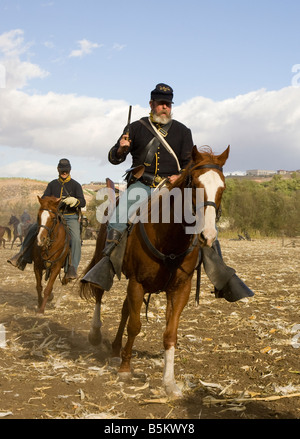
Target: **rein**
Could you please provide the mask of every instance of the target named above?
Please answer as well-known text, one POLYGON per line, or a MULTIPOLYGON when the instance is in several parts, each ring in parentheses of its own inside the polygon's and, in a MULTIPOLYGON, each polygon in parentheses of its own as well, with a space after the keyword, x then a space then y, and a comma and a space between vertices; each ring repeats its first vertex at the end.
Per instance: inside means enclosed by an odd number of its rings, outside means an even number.
MULTIPOLYGON (((179 265, 181 260, 187 255, 193 251, 196 246, 197 248, 198 242, 198 238, 196 235, 192 244, 183 252, 179 254, 173 254, 165 255, 155 248, 149 239, 144 227, 144 222, 143 224, 140 220, 139 224, 139 229, 141 233, 143 239, 147 247, 156 258, 160 259, 169 270, 169 277, 165 284, 163 288, 157 291, 157 293, 166 289, 170 282, 174 274, 176 269, 179 265)), ((146 317, 148 320, 147 314, 148 306, 150 301, 151 293, 149 293, 147 301, 144 298, 144 302, 146 306, 146 317)))
MULTIPOLYGON (((199 241, 198 236, 195 236, 193 241, 191 245, 183 252, 177 255, 172 253, 167 255, 160 252, 150 241, 145 229, 144 225, 140 220, 139 225, 139 229, 143 240, 153 256, 162 261, 166 267, 170 270, 170 275, 163 289, 164 291, 171 280, 174 273, 177 267, 179 266, 180 260, 193 251, 198 245, 199 241)), ((196 268, 197 272, 196 293, 196 302, 199 303, 200 284, 201 278, 201 273, 202 253, 200 249, 199 262, 196 268)), ((223 173, 223 168, 216 164, 205 164, 194 167, 193 171, 197 170, 206 169, 215 169, 223 173)), ((209 201, 204 201, 204 207, 211 206, 215 208, 217 220, 219 219, 221 209, 217 207, 215 202, 209 201)), ((189 173, 189 178, 186 187, 192 187, 191 173, 189 173)), ((151 294, 149 294, 148 301, 146 304, 148 306, 151 294)))
POLYGON ((170 267, 174 266, 176 268, 177 266, 176 261, 179 259, 183 258, 188 254, 197 246, 198 240, 197 235, 194 239, 192 245, 188 247, 185 251, 179 254, 174 254, 172 253, 168 255, 165 255, 155 248, 149 239, 144 227, 144 222, 143 224, 140 220, 139 224, 139 228, 143 239, 148 248, 154 256, 163 261, 164 264, 170 267))

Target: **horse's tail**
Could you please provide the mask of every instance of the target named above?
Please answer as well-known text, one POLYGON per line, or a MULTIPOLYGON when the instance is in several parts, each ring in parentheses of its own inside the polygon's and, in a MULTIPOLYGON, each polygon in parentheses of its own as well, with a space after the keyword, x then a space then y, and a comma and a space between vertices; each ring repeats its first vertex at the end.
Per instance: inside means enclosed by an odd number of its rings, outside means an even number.
MULTIPOLYGON (((101 259, 106 240, 107 228, 107 224, 102 224, 98 233, 94 254, 90 262, 85 269, 81 277, 82 278, 95 266, 97 262, 101 259)), ((100 289, 89 283, 84 282, 80 282, 80 297, 84 299, 88 300, 92 298, 97 298, 99 294, 99 290, 100 289)))
POLYGON ((11 229, 9 227, 5 227, 5 232, 7 235, 9 242, 11 239, 11 229))

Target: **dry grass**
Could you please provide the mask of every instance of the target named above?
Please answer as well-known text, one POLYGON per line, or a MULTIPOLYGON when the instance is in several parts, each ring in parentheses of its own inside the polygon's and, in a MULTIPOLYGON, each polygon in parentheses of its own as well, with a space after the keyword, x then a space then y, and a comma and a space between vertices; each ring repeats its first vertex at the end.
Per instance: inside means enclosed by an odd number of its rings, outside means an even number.
MULTIPOLYGON (((300 282, 299 275, 300 247, 282 247, 280 239, 248 241, 221 240, 224 259, 255 292, 255 298, 231 304, 221 299, 217 300, 210 293, 212 286, 203 273, 199 308, 194 305, 194 288, 189 303, 182 315, 179 329, 175 368, 176 376, 184 395, 183 400, 169 401, 161 387, 163 360, 162 337, 164 326, 165 300, 163 293, 151 299, 147 322, 142 314, 142 330, 135 343, 132 364, 135 373, 129 382, 120 381, 117 374, 117 365, 110 363, 110 344, 115 334, 126 287, 126 280, 116 281, 110 293, 105 295, 102 315, 104 340, 101 348, 90 347, 87 337, 94 306, 79 299, 76 285, 63 287, 56 281, 54 302, 47 307, 45 316, 35 315, 37 301, 32 266, 21 272, 7 264, 6 260, 14 251, 0 249, 0 322, 6 326, 7 347, 0 349, 0 416, 8 418, 40 418, 157 419, 240 418, 244 419, 299 418, 300 369, 299 356, 300 333, 299 296, 300 282)), ((95 243, 84 241, 81 269, 91 258, 95 243)))

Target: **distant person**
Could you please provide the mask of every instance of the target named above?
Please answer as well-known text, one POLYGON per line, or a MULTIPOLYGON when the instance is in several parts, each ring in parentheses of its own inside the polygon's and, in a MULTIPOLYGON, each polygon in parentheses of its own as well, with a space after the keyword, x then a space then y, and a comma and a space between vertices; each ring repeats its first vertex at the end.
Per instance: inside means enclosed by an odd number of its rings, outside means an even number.
POLYGON ((29 226, 29 225, 31 221, 31 217, 28 212, 26 208, 20 218, 20 222, 18 225, 17 230, 19 235, 22 236, 23 234, 23 230, 25 234, 25 232, 29 226))
POLYGON ((29 214, 27 209, 26 208, 20 218, 21 222, 21 223, 26 224, 31 221, 31 217, 30 214, 29 214))
MULTIPOLYGON (((83 194, 82 186, 78 182, 71 178, 70 172, 71 170, 71 165, 68 159, 64 158, 59 161, 57 168, 59 174, 58 178, 49 183, 42 197, 51 196, 62 199, 59 209, 68 226, 70 234, 71 258, 71 264, 68 268, 66 279, 72 280, 77 278, 77 271, 81 256, 81 247, 80 224, 79 217, 80 209, 86 206, 86 201, 83 194)), ((7 261, 22 270, 24 270, 27 263, 32 263, 31 250, 36 236, 38 232, 38 225, 34 223, 29 230, 22 245, 20 252, 7 261)))

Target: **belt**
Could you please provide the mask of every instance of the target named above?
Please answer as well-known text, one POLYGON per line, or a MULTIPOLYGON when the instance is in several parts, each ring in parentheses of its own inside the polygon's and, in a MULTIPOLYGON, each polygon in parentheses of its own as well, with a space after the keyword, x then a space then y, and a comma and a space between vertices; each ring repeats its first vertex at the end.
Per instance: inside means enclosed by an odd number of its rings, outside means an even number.
POLYGON ((165 178, 158 175, 153 174, 145 172, 144 172, 140 180, 142 183, 148 186, 156 186, 165 178))

